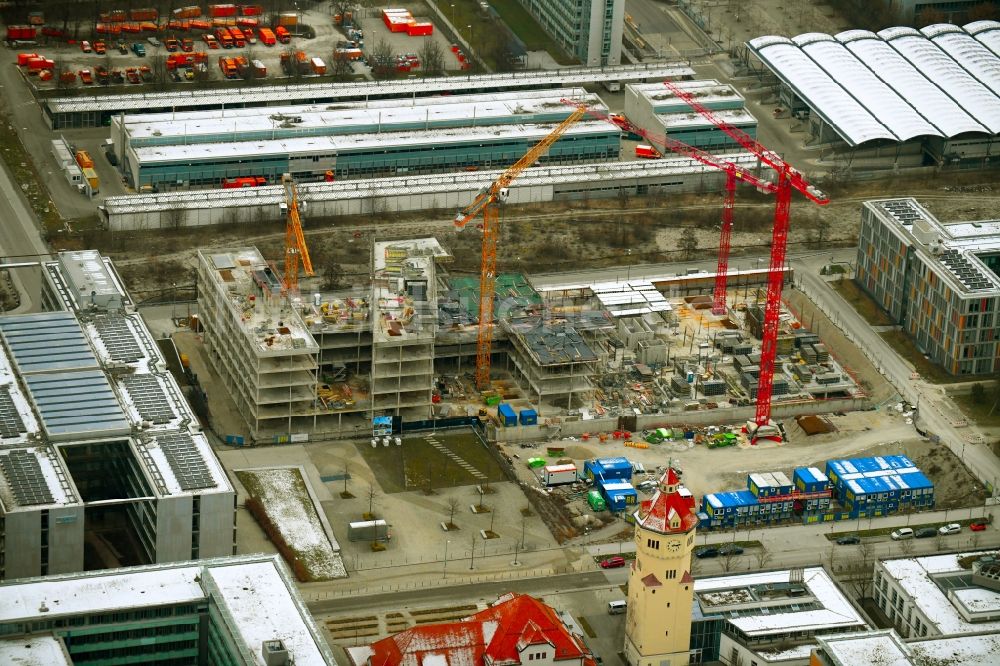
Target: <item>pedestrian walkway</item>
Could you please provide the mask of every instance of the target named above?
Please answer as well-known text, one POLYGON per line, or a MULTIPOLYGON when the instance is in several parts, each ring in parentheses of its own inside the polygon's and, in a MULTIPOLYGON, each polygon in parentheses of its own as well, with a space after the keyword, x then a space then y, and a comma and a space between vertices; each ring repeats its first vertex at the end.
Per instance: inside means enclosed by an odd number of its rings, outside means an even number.
POLYGON ((424 436, 424 439, 434 448, 439 452, 449 458, 478 481, 486 481, 488 477, 458 455, 440 443, 436 438, 433 433, 429 435, 424 436))

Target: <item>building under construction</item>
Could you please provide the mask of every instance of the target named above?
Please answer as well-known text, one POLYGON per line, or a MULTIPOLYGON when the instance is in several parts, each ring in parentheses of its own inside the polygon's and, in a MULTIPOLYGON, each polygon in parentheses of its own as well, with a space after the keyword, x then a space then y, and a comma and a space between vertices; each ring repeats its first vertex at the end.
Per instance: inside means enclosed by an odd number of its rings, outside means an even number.
MULTIPOLYGON (((278 276, 255 248, 203 251, 199 255, 199 302, 209 360, 223 377, 251 435, 259 441, 318 433, 346 436, 367 433, 374 416, 390 415, 408 421, 474 416, 501 401, 536 410, 543 420, 580 419, 694 412, 721 408, 748 409, 756 397, 765 269, 731 266, 726 314, 712 314, 712 272, 638 279, 621 278, 596 284, 547 281, 537 287, 520 274, 502 273, 496 279, 492 386, 480 392, 472 380, 476 362, 479 292, 478 278, 449 275, 450 254, 432 238, 373 243, 370 284, 339 292, 310 291, 309 280, 303 280, 301 295, 286 294, 278 276)), ((775 402, 807 403, 816 399, 856 398, 860 394, 849 372, 837 363, 816 334, 808 331, 788 312, 783 312, 774 385, 775 402)))

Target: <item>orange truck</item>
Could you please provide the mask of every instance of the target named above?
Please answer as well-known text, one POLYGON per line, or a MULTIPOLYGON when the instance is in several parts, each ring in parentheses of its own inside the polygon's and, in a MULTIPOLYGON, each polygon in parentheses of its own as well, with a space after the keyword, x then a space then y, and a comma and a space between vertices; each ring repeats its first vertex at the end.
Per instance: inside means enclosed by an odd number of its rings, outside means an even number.
POLYGON ((270 28, 264 27, 259 28, 259 38, 261 42, 266 46, 274 46, 276 42, 276 38, 274 32, 270 28))
POLYGON ((226 78, 235 78, 238 74, 236 59, 228 57, 222 56, 219 59, 219 63, 220 69, 226 78))
POLYGON ((219 49, 219 44, 213 35, 207 33, 202 35, 202 38, 206 45, 211 49, 219 49))
POLYGON ((237 48, 243 48, 246 44, 246 40, 244 35, 241 29, 235 26, 227 28, 230 34, 233 42, 233 45, 237 48))
POLYGON ((233 44, 233 39, 228 29, 224 27, 215 28, 215 34, 216 38, 223 48, 232 48, 233 44))
POLYGON ((164 40, 164 45, 168 52, 174 52, 178 51, 179 47, 179 43, 177 39, 173 37, 171 37, 164 40))
POLYGON ((283 26, 280 25, 275 28, 275 35, 278 41, 283 44, 288 44, 291 40, 291 35, 287 29, 283 26))
POLYGON ((91 157, 87 151, 83 150, 77 150, 75 154, 75 158, 78 165, 82 168, 94 168, 94 163, 91 157))

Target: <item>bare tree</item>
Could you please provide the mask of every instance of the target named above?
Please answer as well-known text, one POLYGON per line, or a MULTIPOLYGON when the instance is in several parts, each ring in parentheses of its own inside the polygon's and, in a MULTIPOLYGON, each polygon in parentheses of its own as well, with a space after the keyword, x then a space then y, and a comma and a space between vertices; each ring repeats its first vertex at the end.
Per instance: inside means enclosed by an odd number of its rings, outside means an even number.
POLYGON ((421 66, 421 72, 423 76, 437 76, 443 74, 444 70, 444 52, 440 45, 436 40, 428 39, 421 48, 418 53, 421 66))
MULTIPOLYGON (((905 539, 901 541, 900 540, 899 545, 900 551, 905 555, 909 555, 913 551, 914 545, 912 539, 905 539)), ((936 538, 936 543, 939 547, 940 539, 936 538)))
POLYGON ((754 556, 757 567, 760 570, 764 569, 773 557, 769 550, 763 544, 755 551, 754 556))
POLYGON ((446 507, 448 510, 449 516, 447 526, 450 529, 455 529, 454 518, 455 513, 459 504, 459 500, 455 497, 450 497, 446 503, 446 507))
POLYGON ((150 68, 154 83, 157 88, 161 90, 167 88, 168 78, 166 63, 166 57, 162 54, 156 54, 150 60, 150 68))
POLYGON ((848 560, 844 568, 843 578, 850 583, 854 590, 858 599, 869 598, 873 581, 873 572, 875 556, 874 548, 868 541, 863 541, 859 544, 857 557, 848 560))
POLYGON ((175 230, 182 228, 185 224, 187 216, 187 212, 185 209, 171 208, 164 212, 164 219, 166 223, 166 229, 175 230))
POLYGON ((348 482, 350 477, 349 470, 348 466, 345 464, 342 470, 342 474, 344 483, 344 488, 341 494, 341 499, 350 499, 354 497, 348 490, 348 482))
POLYGON ((331 62, 330 73, 335 81, 349 81, 353 76, 353 70, 350 62, 348 58, 341 54, 334 53, 331 62))
POLYGON ((387 79, 394 78, 397 73, 394 55, 392 48, 389 43, 383 39, 379 39, 374 45, 369 53, 369 65, 371 66, 372 74, 375 79, 387 79))
POLYGON ((698 239, 694 229, 690 227, 686 227, 682 233, 678 243, 679 247, 684 254, 685 258, 689 259, 693 257, 698 247, 698 239))
POLYGON ((369 503, 369 510, 365 516, 366 520, 372 520, 375 518, 373 510, 374 508, 374 503, 377 493, 373 483, 369 483, 368 487, 367 496, 369 503))

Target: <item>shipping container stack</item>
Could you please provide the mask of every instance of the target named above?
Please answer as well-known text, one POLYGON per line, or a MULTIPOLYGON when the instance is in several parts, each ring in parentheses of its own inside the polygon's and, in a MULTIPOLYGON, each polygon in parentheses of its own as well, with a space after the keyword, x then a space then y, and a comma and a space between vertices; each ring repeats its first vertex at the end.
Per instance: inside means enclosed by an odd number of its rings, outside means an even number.
POLYGON ((429 22, 419 22, 415 20, 409 10, 397 8, 387 8, 382 10, 382 18, 384 23, 389 30, 394 33, 403 32, 410 36, 428 36, 433 34, 433 24, 429 22))
POLYGON ((823 472, 816 468, 803 468, 794 469, 792 480, 782 471, 749 474, 747 478, 747 490, 732 491, 709 494, 704 496, 699 514, 702 528, 728 528, 766 525, 801 519, 805 522, 815 522, 815 517, 829 512, 831 501, 830 484, 823 472))
POLYGON ((864 458, 827 461, 826 474, 833 486, 837 498, 852 518, 888 515, 903 510, 924 510, 934 508, 934 485, 914 464, 906 455, 891 455, 864 458))
POLYGON ((623 457, 615 457, 589 460, 584 463, 584 474, 586 478, 592 481, 612 512, 622 511, 637 504, 638 494, 630 482, 632 477, 633 469, 631 462, 623 457))

